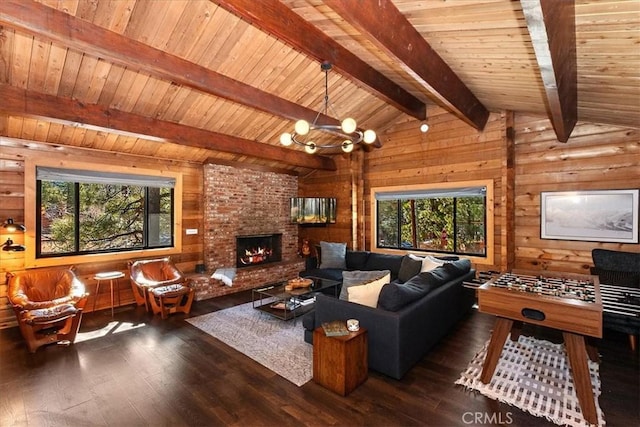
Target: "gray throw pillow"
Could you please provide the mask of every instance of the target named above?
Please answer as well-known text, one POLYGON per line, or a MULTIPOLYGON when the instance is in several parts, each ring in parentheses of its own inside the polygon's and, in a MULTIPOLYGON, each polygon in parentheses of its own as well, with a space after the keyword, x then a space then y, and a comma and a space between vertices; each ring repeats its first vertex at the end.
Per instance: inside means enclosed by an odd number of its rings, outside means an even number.
POLYGON ((321 249, 321 254, 320 267, 321 269, 328 268, 346 269, 346 243, 333 243, 321 241, 320 243, 321 249))
POLYGON ((342 275, 343 277, 343 281, 339 299, 348 300, 348 288, 352 286, 358 286, 381 278, 385 276, 391 272, 389 270, 385 270, 365 271, 356 270, 354 271, 344 271, 342 275))

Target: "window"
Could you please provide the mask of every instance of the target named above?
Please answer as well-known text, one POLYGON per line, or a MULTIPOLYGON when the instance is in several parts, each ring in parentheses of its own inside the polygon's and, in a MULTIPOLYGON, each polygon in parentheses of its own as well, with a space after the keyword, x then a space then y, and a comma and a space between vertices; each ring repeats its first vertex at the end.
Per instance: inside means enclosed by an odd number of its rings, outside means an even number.
POLYGON ((374 189, 373 196, 375 201, 376 223, 376 244, 377 248, 435 252, 487 257, 487 185, 441 189, 424 187, 422 188, 374 189))
POLYGON ((172 247, 174 243, 174 193, 175 179, 158 176, 150 176, 45 167, 36 167, 36 174, 36 234, 36 258, 40 258, 172 247))

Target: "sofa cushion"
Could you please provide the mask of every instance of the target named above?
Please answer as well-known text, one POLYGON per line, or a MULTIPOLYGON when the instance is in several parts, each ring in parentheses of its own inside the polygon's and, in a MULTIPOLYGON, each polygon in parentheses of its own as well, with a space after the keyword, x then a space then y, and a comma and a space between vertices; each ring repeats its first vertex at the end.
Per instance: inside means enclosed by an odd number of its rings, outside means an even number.
POLYGON ((640 254, 636 252, 627 252, 597 248, 592 250, 592 257, 595 267, 607 270, 615 271, 640 272, 640 254))
POLYGON ((414 276, 404 283, 390 283, 385 285, 381 290, 378 301, 378 307, 388 311, 397 311, 409 304, 423 297, 439 285, 431 272, 423 272, 414 276))
POLYGON ((320 268, 337 268, 346 269, 346 243, 334 243, 322 241, 320 243, 321 251, 320 268))
POLYGON ((346 256, 346 268, 349 270, 364 270, 368 258, 370 253, 367 251, 347 251, 346 256))
POLYGON ((591 274, 599 276, 599 283, 606 284, 637 288, 640 287, 640 272, 606 270, 601 268, 591 267, 591 274))
POLYGON ((391 278, 393 279, 397 278, 400 268, 403 256, 399 255, 394 255, 371 252, 366 262, 364 270, 389 270, 391 273, 391 278))
POLYGON ((471 270, 471 263, 469 259, 464 258, 455 261, 445 262, 442 267, 448 272, 452 274, 452 278, 458 277, 463 275, 467 273, 471 270))
POLYGON ((375 308, 377 306, 380 292, 383 287, 384 286, 389 283, 390 277, 390 272, 383 277, 361 285, 350 286, 348 289, 348 301, 351 302, 375 308))
POLYGON ((404 283, 419 273, 422 265, 422 261, 413 257, 409 255, 405 255, 402 259, 400 269, 398 273, 398 283, 404 283))
POLYGON ((348 288, 352 286, 356 286, 379 279, 391 273, 389 270, 380 270, 366 271, 356 270, 354 271, 346 271, 342 272, 342 281, 343 281, 339 299, 348 300, 348 288))

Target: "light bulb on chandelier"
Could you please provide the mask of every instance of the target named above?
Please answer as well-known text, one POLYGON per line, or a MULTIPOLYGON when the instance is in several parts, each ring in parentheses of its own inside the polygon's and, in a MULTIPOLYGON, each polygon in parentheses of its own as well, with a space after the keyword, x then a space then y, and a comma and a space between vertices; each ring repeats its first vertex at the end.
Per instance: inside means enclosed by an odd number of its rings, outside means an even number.
MULTIPOLYGON (((348 153, 352 152, 355 146, 361 142, 368 144, 374 143, 377 139, 375 131, 370 129, 362 130, 357 127, 357 122, 352 118, 345 118, 339 125, 323 124, 317 124, 321 111, 318 112, 312 124, 303 119, 296 121, 294 128, 294 132, 290 133, 284 132, 280 137, 280 143, 284 146, 290 146, 294 143, 303 146, 306 152, 310 154, 314 154, 320 149, 341 148, 343 152, 348 153), (340 139, 340 142, 319 144, 311 140, 306 141, 301 138, 309 134, 313 130, 317 130, 326 132, 334 135, 340 139)), ((332 66, 328 61, 321 64, 321 69, 325 74, 325 94, 323 106, 323 112, 326 117, 329 109, 333 109, 329 101, 328 90, 328 73, 332 66)))

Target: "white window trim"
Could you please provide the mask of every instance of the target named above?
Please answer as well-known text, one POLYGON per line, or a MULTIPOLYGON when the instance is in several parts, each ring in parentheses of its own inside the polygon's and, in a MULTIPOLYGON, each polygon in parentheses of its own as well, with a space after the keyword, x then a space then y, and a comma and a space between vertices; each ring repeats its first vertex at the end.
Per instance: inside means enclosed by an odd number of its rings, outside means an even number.
MULTIPOLYGON (((398 192, 398 193, 424 190, 451 189, 469 187, 486 187, 486 256, 476 256, 458 255, 468 259, 475 264, 490 265, 494 265, 494 218, 495 212, 494 189, 493 180, 476 180, 474 181, 444 182, 440 183, 408 185, 404 186, 376 187, 372 187, 370 191, 370 209, 372 220, 370 229, 370 233, 371 250, 375 252, 394 254, 401 254, 412 253, 412 251, 397 249, 377 248, 377 219, 376 196, 379 193, 383 193, 398 192)), ((422 252, 415 252, 416 255, 423 255, 428 252, 420 251, 422 252)), ((442 255, 442 253, 434 253, 433 255, 442 255)))

